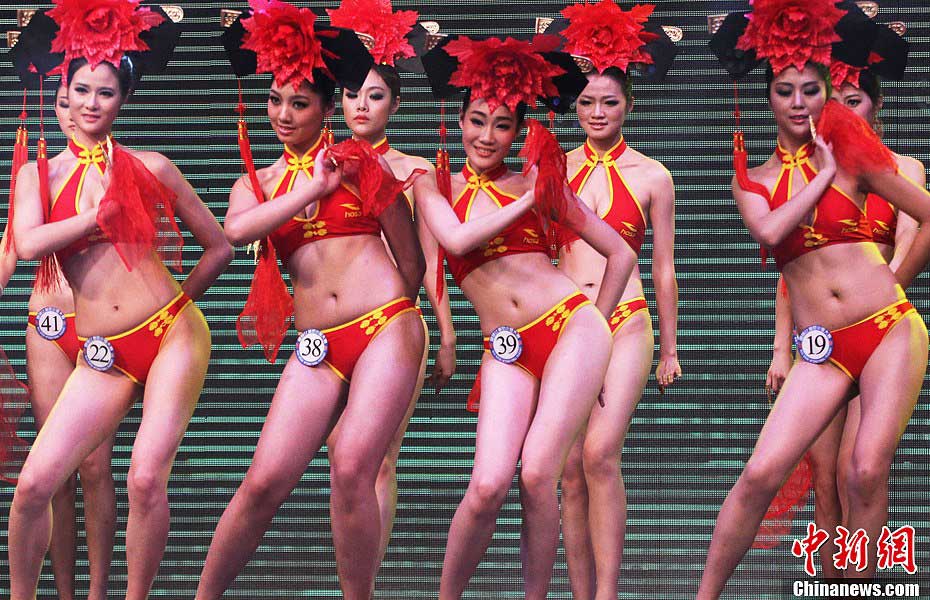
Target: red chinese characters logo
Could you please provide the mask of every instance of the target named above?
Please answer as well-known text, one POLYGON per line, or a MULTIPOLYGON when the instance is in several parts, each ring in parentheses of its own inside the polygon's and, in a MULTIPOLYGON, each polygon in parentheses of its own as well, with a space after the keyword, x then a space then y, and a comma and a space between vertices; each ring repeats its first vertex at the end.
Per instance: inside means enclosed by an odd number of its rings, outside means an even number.
POLYGON ((846 571, 853 564, 858 572, 864 571, 868 565, 868 546, 869 538, 864 529, 858 529, 851 536, 848 529, 842 526, 836 526, 837 535, 833 540, 839 550, 833 556, 835 568, 846 571))
POLYGON ((883 570, 890 569, 897 565, 902 566, 908 574, 916 574, 914 539, 916 534, 913 526, 902 526, 892 533, 887 526, 883 526, 877 543, 878 557, 877 568, 883 570))
POLYGON ((793 541, 791 552, 796 557, 805 556, 805 572, 812 577, 816 575, 816 571, 814 561, 814 555, 818 550, 827 540, 829 536, 827 532, 816 527, 814 523, 808 523, 807 530, 807 536, 800 540, 793 541))

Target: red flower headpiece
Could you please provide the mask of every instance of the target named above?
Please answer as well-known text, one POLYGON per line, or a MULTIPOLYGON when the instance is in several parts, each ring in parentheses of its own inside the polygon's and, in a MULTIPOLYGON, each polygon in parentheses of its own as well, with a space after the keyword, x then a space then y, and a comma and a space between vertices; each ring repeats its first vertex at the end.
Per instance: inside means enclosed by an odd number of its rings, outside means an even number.
POLYGON ((590 59, 596 70, 601 72, 610 67, 616 67, 626 72, 630 63, 652 64, 654 59, 642 49, 648 43, 660 37, 656 34, 645 31, 643 25, 654 10, 655 5, 636 5, 629 12, 625 12, 612 0, 603 0, 596 4, 580 4, 567 7, 560 13, 569 20, 569 25, 560 33, 567 39, 564 51, 590 59))
POLYGON ((443 49, 459 61, 458 68, 449 81, 451 85, 471 88, 473 99, 483 98, 488 104, 488 109, 492 112, 503 104, 515 112, 519 103, 523 102, 534 108, 538 97, 554 97, 560 95, 551 78, 566 73, 562 68, 547 61, 540 53, 557 50, 558 39, 553 36, 536 36, 532 43, 508 38, 504 40, 497 38, 475 41, 463 36, 449 42, 443 49))
POLYGON ((774 74, 778 74, 791 65, 802 71, 809 61, 829 66, 831 62, 832 43, 842 40, 834 30, 837 24, 847 11, 837 8, 837 0, 750 0, 754 10, 747 16, 749 23, 735 48, 742 50, 754 50, 758 58, 769 60, 774 74))
POLYGON ((273 74, 276 85, 283 86, 290 83, 296 90, 305 79, 312 83, 314 79, 313 69, 319 69, 332 78, 323 60, 324 53, 330 57, 335 56, 323 49, 314 29, 316 15, 310 9, 297 7, 279 0, 250 0, 251 16, 241 21, 245 31, 241 48, 256 52, 257 58, 256 73, 268 72, 273 74))
POLYGON ((393 66, 396 60, 413 57, 416 53, 405 37, 416 23, 418 16, 417 11, 402 11, 392 12, 391 0, 343 0, 338 9, 327 9, 333 26, 347 28, 369 36, 374 40, 374 46, 369 50, 375 63, 393 66))
POLYGON ((150 48, 140 37, 141 33, 161 24, 163 17, 147 8, 138 7, 141 0, 55 0, 56 7, 46 13, 59 25, 59 31, 52 42, 51 51, 65 54, 61 69, 66 74, 68 63, 77 58, 86 58, 93 69, 105 60, 118 68, 125 51, 146 51, 150 48))

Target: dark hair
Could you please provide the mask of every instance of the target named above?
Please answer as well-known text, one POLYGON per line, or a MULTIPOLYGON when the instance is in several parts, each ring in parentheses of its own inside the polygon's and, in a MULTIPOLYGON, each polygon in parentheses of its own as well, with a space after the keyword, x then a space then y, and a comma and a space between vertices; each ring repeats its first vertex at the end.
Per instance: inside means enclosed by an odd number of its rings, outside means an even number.
MULTIPOLYGON (((116 74, 122 98, 125 101, 132 94, 139 79, 139 74, 132 59, 128 54, 124 54, 121 59, 119 69, 115 68, 111 63, 104 61, 100 63, 111 69, 116 74)), ((68 65, 67 76, 68 81, 71 82, 77 71, 89 63, 87 59, 82 57, 72 60, 68 65)))
POLYGON ((621 87, 628 104, 633 100, 632 85, 632 78, 617 67, 609 67, 601 73, 601 75, 609 78, 618 83, 621 87))
MULTIPOLYGON (((524 121, 528 107, 525 102, 519 102, 516 108, 515 115, 518 127, 522 125, 524 121)), ((467 87, 463 101, 461 111, 464 115, 470 105, 471 101, 471 89, 467 87)))
MULTIPOLYGON (((829 68, 821 63, 810 62, 806 64, 813 66, 825 85, 826 96, 828 100, 832 94, 832 81, 829 68)), ((766 87, 768 92, 770 92, 774 77, 774 73, 770 64, 766 63, 766 87)))
POLYGON ((324 107, 330 107, 335 105, 335 93, 336 85, 334 81, 318 70, 314 70, 314 81, 304 80, 309 89, 319 97, 324 107))
POLYGON ((881 81, 879 76, 873 71, 869 69, 865 69, 860 73, 859 80, 859 89, 866 93, 872 101, 873 105, 878 105, 883 96, 881 89, 881 81))
POLYGON ((390 93, 392 101, 400 97, 401 91, 401 79, 399 74, 395 67, 384 64, 376 64, 371 68, 382 78, 390 93))

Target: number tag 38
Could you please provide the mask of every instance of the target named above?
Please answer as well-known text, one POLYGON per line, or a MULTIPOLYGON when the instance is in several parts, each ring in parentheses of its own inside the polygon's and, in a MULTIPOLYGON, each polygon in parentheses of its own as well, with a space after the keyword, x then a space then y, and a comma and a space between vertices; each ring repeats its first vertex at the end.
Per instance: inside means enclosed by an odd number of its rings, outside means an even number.
POLYGON ((491 334, 489 340, 491 354, 497 360, 506 364, 511 364, 515 362, 520 358, 523 348, 522 338, 519 332, 512 328, 507 326, 502 326, 495 329, 491 334))
POLYGON ((47 340, 56 340, 60 338, 65 334, 67 326, 64 313, 58 308, 49 306, 43 308, 37 312, 35 320, 36 328, 37 333, 43 338, 47 340))
POLYGON ((298 361, 305 366, 312 367, 316 366, 323 362, 328 352, 328 341, 325 334, 317 329, 309 329, 302 332, 297 339, 295 346, 295 351, 298 361))
POLYGON ((114 365, 115 359, 115 351, 110 341, 103 337, 99 336, 92 336, 85 341, 83 348, 83 356, 87 365, 98 371, 107 371, 114 365))
POLYGON ((833 347, 833 339, 830 331, 823 327, 818 325, 811 325, 795 336, 795 342, 801 356, 805 361, 816 364, 822 363, 829 359, 832 353, 833 347))

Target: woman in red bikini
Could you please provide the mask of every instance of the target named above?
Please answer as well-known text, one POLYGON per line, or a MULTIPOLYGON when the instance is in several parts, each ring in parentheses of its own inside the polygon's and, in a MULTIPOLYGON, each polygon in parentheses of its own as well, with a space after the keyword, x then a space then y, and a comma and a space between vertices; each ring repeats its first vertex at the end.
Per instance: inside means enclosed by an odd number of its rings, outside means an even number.
MULTIPOLYGON (((809 454, 815 502, 814 516, 818 528, 834 533, 837 525, 845 524, 848 502, 845 491, 850 471, 852 450, 859 421, 860 403, 858 395, 844 407, 812 446, 809 454)), ((885 55, 882 60, 865 69, 855 68, 836 60, 831 66, 833 98, 851 110, 871 125, 876 132, 881 135, 881 123, 878 113, 883 105, 880 79, 900 79, 907 62, 908 44, 888 27, 880 27, 872 52, 881 51, 885 55)), ((869 194, 866 199, 866 213, 874 242, 892 271, 897 270, 910 248, 917 231, 917 224, 915 220, 875 194, 869 194)), ((791 331, 793 327, 788 296, 780 281, 776 302, 776 335, 773 345, 773 359, 768 372, 766 384, 771 393, 778 393, 793 362, 791 331)), ((926 182, 924 165, 916 159, 895 154, 898 171, 923 188, 926 182)), ((843 576, 836 568, 832 557, 838 550, 832 536, 820 550, 823 577, 834 578, 843 576)))
POLYGON ((127 483, 130 507, 126 538, 128 571, 127 599, 147 598, 167 541, 169 522, 167 483, 173 460, 201 391, 210 353, 210 334, 202 315, 190 299, 199 297, 227 265, 233 253, 215 219, 174 165, 158 153, 132 151, 111 140, 111 127, 139 75, 163 68, 178 37, 178 28, 159 10, 142 9, 132 2, 103 5, 62 0, 47 14, 37 13, 30 24, 54 35, 50 50, 65 54, 60 68, 67 81, 69 109, 74 127, 68 150, 55 161, 47 160, 42 139, 36 164, 25 165, 17 176, 13 238, 18 256, 28 260, 43 258, 36 285, 41 292, 54 283, 59 265, 72 289, 76 315, 73 327, 81 346, 76 365, 37 438, 20 475, 10 514, 10 552, 11 598, 18 600, 33 599, 51 532, 51 498, 94 450, 109 441, 141 389, 145 409, 134 445, 127 483), (172 220, 175 213, 186 223, 205 253, 181 287, 166 269, 156 249, 180 267, 180 236, 172 220), (107 23, 105 30, 89 28, 88 23, 107 23))
POLYGON ((196 598, 219 599, 254 553, 279 506, 286 500, 327 437, 331 476, 331 518, 338 576, 345 599, 369 600, 380 553, 382 524, 375 485, 380 466, 408 408, 417 383, 425 345, 424 325, 414 301, 425 269, 409 210, 386 163, 367 143, 350 140, 330 149, 324 145, 323 119, 334 111, 334 72, 349 78, 339 82, 350 89, 359 89, 373 63, 354 33, 316 26, 314 12, 277 1, 257 3, 223 35, 238 75, 249 72, 238 67, 251 56, 251 68, 274 73, 267 109, 270 122, 284 149, 284 155, 269 167, 250 172, 233 186, 225 224, 226 236, 236 245, 262 240, 261 256, 249 300, 239 323, 242 341, 253 340, 276 350, 290 315, 290 308, 275 317, 271 333, 267 329, 268 306, 291 303, 277 267, 277 255, 289 272, 294 291, 292 309, 300 335, 281 376, 247 475, 220 520, 206 560, 196 598), (376 190, 349 185, 338 147, 364 147, 383 183, 376 190), (279 299, 266 297, 272 286, 277 286, 279 299), (282 39, 276 32, 298 32, 282 39))
MULTIPOLYGON (((402 153, 389 144, 386 131, 390 118, 399 109, 401 101, 401 71, 420 71, 409 36, 426 33, 416 22, 416 11, 392 11, 389 3, 373 9, 372 3, 358 0, 344 0, 337 10, 328 9, 332 26, 353 29, 367 45, 374 63, 361 87, 356 90, 343 87, 341 101, 345 121, 355 138, 366 141, 383 156, 398 179, 405 179, 419 169, 434 177, 434 168, 426 159, 402 153)), ((435 316, 439 332, 439 347, 430 381, 438 393, 455 372, 456 355, 455 350, 456 338, 447 291, 437 289, 438 244, 422 220, 415 218, 416 229, 426 263, 426 274, 422 283, 435 316)), ((376 485, 381 517, 382 532, 380 558, 384 556, 393 525, 397 501, 396 467, 402 441, 420 393, 426 370, 426 353, 418 377, 419 382, 403 420, 383 461, 376 485)), ((416 213, 412 188, 404 192, 412 213, 416 213)))
MULTIPOLYGON (((77 527, 75 506, 79 472, 84 501, 90 571, 89 600, 103 600, 106 596, 116 523, 116 501, 111 465, 112 449, 115 438, 115 431, 82 462, 52 498, 53 524, 49 550, 58 596, 61 600, 74 599, 74 569, 77 545, 77 527)), ((59 277, 52 289, 41 291, 34 289, 28 303, 29 314, 26 335, 26 365, 30 389, 30 401, 37 428, 41 430, 69 376, 75 367, 80 349, 74 327, 74 301, 70 287, 65 277, 59 277)), ((56 93, 54 109, 59 127, 67 139, 75 131, 69 111, 67 86, 61 84, 56 93)), ((5 288, 15 269, 17 257, 11 238, 5 235, 0 266, 0 290, 5 288)), ((71 153, 66 150, 48 161, 51 166, 67 160, 71 153)))
MULTIPOLYGON (((626 13, 613 2, 572 6, 561 11, 568 24, 558 21, 553 24, 566 40, 564 51, 589 60, 588 84, 576 100, 577 117, 587 137, 585 144, 567 154, 571 189, 639 255, 650 222, 653 228, 652 274, 659 317, 659 358, 655 379, 662 390, 681 375, 677 354, 677 286, 674 263, 674 190, 672 178, 662 164, 625 145, 622 126, 633 105, 630 68, 637 63, 664 69, 655 75, 663 77, 675 53, 674 45, 659 27, 657 34, 645 29, 652 6, 637 7, 626 13)), ((586 427, 572 448, 562 480, 562 522, 572 597, 580 599, 616 599, 626 528, 626 495, 620 468, 624 438, 647 381, 653 360, 654 339, 651 320, 637 266, 608 321, 614 340, 600 405, 594 406, 586 427)), ((604 259, 591 247, 571 234, 562 238, 558 266, 589 298, 597 298, 604 272, 604 259)))
MULTIPOLYGON (((460 36, 430 51, 423 59, 435 93, 441 97, 453 94, 459 86, 469 88, 459 119, 467 162, 462 173, 451 178, 451 199, 437 192, 431 180, 419 179, 414 186, 421 214, 444 250, 452 275, 476 309, 485 336, 485 353, 470 405, 480 398, 474 466, 468 488, 451 524, 440 585, 440 599, 460 598, 485 551, 495 528, 497 514, 509 490, 518 461, 522 463, 520 485, 524 515, 522 547, 526 598, 546 597, 559 538, 558 481, 570 447, 583 426, 600 391, 610 354, 610 332, 604 317, 613 313, 635 261, 635 254, 610 227, 576 199, 565 182, 565 167, 544 164, 547 159, 557 163, 565 157, 552 137, 534 121, 525 151, 531 157, 543 157, 536 180, 510 171, 503 163, 524 123, 524 110, 538 98, 560 95, 551 78, 564 72, 543 58, 549 42, 490 39, 478 42, 460 36), (607 259, 604 278, 595 306, 566 275, 554 267, 547 252, 553 225, 549 217, 564 223, 607 259), (493 74, 516 68, 518 72, 502 79, 493 74), (543 189, 557 190, 547 198, 543 189)), ((575 96, 586 82, 579 72, 575 96)))
POLYGON ((927 329, 902 292, 930 258, 930 228, 921 227, 908 254, 894 272, 877 251, 865 211, 867 193, 876 193, 924 224, 930 222, 928 194, 898 173, 894 158, 866 123, 829 97, 829 64, 841 55, 846 63, 865 66, 868 54, 851 43, 865 38, 872 24, 853 3, 805 3, 772 0, 756 2, 748 20, 743 12, 729 15, 711 41, 711 47, 731 74, 745 74, 763 59, 768 59, 772 74, 768 97, 778 128, 778 145, 773 156, 762 165, 746 172, 740 133, 735 137, 736 176, 732 190, 749 233, 773 253, 787 285, 801 360, 791 369, 764 427, 751 457, 720 510, 698 594, 700 599, 717 598, 755 536, 758 525, 783 480, 859 387, 862 418, 853 443, 851 472, 847 485, 849 530, 863 529, 870 540, 868 568, 860 572, 847 571, 845 576, 872 577, 876 568, 876 542, 887 519, 887 481, 895 448, 915 404, 927 368, 927 329), (810 24, 803 41, 784 34, 782 19, 810 24))

